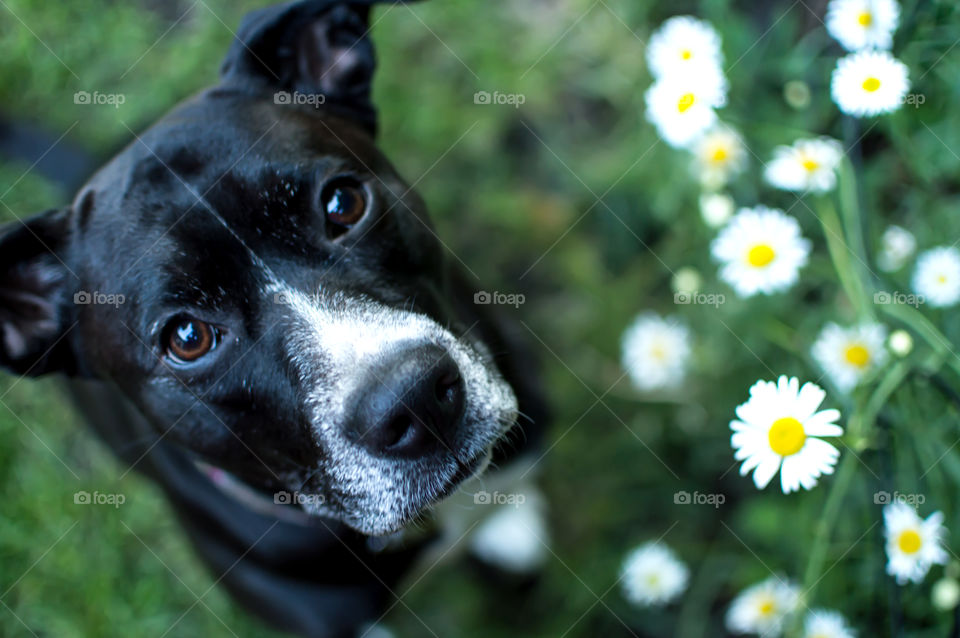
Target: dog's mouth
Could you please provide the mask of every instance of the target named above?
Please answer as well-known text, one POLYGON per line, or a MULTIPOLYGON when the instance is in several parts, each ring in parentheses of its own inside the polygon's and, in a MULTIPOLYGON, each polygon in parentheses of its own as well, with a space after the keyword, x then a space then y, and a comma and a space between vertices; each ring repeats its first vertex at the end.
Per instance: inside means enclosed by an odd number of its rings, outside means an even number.
MULTIPOLYGON (((323 508, 323 496, 319 493, 282 490, 272 492, 255 487, 228 471, 204 461, 195 459, 194 463, 198 470, 225 496, 262 515, 297 524, 308 526, 322 525, 322 519, 326 517, 337 519, 335 507, 328 511, 323 508)), ((433 507, 454 493, 461 485, 485 472, 491 461, 493 455, 492 446, 465 462, 457 461, 457 469, 453 474, 440 482, 438 488, 410 500, 403 509, 404 513, 390 529, 376 530, 375 535, 394 533, 421 517, 433 507)))

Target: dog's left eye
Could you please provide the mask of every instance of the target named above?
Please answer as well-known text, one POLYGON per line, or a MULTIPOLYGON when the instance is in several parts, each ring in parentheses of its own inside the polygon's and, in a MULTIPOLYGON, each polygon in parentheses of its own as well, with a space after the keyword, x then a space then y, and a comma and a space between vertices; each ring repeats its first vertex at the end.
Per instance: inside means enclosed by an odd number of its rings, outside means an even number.
POLYGON ((186 316, 180 316, 171 321, 163 331, 163 340, 166 353, 173 361, 180 363, 189 363, 197 360, 215 348, 219 340, 219 331, 208 323, 186 316))
POLYGON ((329 237, 334 238, 346 232, 364 216, 367 207, 365 194, 362 184, 351 178, 338 178, 325 186, 321 194, 321 206, 326 216, 329 237))

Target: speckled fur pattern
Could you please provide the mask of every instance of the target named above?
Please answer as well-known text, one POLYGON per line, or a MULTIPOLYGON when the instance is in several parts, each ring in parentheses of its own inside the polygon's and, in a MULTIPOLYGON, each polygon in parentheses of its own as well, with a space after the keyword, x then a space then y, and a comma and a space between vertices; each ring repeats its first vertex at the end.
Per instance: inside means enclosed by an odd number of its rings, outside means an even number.
POLYGON ((307 294, 279 284, 267 292, 287 304, 290 327, 286 351, 307 394, 305 400, 317 446, 323 447, 322 464, 303 487, 303 477, 295 477, 302 492, 315 491, 321 498, 309 499, 304 508, 313 513, 332 515, 366 534, 385 534, 396 530, 451 489, 463 468, 485 462, 494 443, 516 422, 517 401, 509 385, 501 378, 484 346, 458 337, 425 315, 391 308, 367 299, 348 296, 341 292, 307 294), (466 405, 462 423, 439 457, 414 460, 376 458, 344 436, 342 424, 350 407, 346 404, 365 376, 357 373, 397 351, 422 344, 434 344, 447 349, 459 368, 466 390, 466 405))

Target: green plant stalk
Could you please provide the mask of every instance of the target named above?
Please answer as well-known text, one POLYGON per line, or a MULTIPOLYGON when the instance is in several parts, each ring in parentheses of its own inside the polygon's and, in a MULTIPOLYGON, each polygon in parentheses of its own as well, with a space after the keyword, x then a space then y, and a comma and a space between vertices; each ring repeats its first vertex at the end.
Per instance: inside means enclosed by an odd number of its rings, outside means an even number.
POLYGON ((823 227, 829 253, 844 292, 857 311, 857 315, 862 318, 872 317, 872 310, 868 302, 867 293, 862 281, 857 275, 860 270, 854 267, 850 258, 851 249, 844 239, 844 230, 833 202, 823 197, 818 207, 820 220, 823 227))
POLYGON ((855 169, 849 158, 845 157, 840 164, 838 186, 841 213, 848 250, 856 259, 849 263, 858 275, 857 279, 862 282, 870 280, 871 271, 867 263, 867 258, 861 214, 861 208, 858 199, 857 182, 855 178, 855 169))
MULTIPOLYGON (((828 551, 831 536, 856 471, 859 460, 855 453, 867 445, 878 413, 890 395, 900 384, 911 368, 908 363, 901 361, 887 371, 877 388, 865 403, 859 402, 848 419, 846 435, 852 446, 843 455, 829 489, 823 512, 814 529, 814 537, 802 582, 804 602, 814 599, 828 551)), ((842 287, 861 320, 873 319, 874 311, 866 283, 869 274, 862 229, 854 168, 846 159, 840 168, 839 193, 843 217, 842 222, 832 201, 826 197, 822 199, 818 208, 830 256, 842 287)), ((800 636, 802 632, 801 620, 797 617, 790 631, 792 635, 800 636)))
MULTIPOLYGON (((848 422, 847 437, 852 445, 843 456, 830 487, 823 511, 814 531, 814 539, 803 578, 802 589, 804 601, 813 600, 826 557, 832 531, 852 481, 859 460, 855 453, 863 449, 872 431, 879 411, 910 371, 911 365, 905 361, 900 361, 889 369, 875 390, 862 407, 855 409, 848 422)), ((797 625, 792 633, 799 636, 801 628, 797 625)))

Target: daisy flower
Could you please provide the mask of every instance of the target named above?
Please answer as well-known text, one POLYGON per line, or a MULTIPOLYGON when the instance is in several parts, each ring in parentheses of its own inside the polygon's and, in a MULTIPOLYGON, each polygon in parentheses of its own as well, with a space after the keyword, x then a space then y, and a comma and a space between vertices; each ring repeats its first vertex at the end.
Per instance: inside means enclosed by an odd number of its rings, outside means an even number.
POLYGON ((660 78, 674 74, 683 74, 692 70, 707 69, 719 73, 722 62, 721 39, 716 30, 708 23, 690 16, 676 16, 667 20, 651 35, 647 51, 648 64, 654 77, 660 78))
POLYGON ((953 247, 937 247, 923 253, 919 256, 912 281, 912 287, 917 294, 923 296, 925 301, 934 307, 947 307, 956 304, 960 299, 960 250, 953 247))
POLYGON ((717 117, 714 109, 722 107, 726 104, 726 80, 717 69, 704 69, 688 72, 671 74, 656 81, 645 93, 646 117, 657 129, 660 136, 670 145, 677 148, 685 148, 689 146, 716 123, 717 117))
POLYGON ((527 489, 524 494, 525 498, 524 503, 517 505, 500 505, 495 513, 481 523, 471 537, 470 544, 470 551, 482 561, 511 573, 524 574, 536 571, 546 559, 547 549, 544 544, 548 536, 548 532, 542 511, 542 499, 537 492, 527 489))
POLYGON ((798 279, 798 270, 806 264, 810 250, 810 242, 801 236, 798 222, 780 210, 759 206, 752 209, 742 209, 723 229, 711 245, 711 252, 714 259, 722 263, 720 277, 731 285, 740 297, 748 297, 758 293, 770 294, 790 288, 798 279))
POLYGON ((745 167, 747 157, 744 143, 740 135, 733 128, 723 125, 718 125, 703 135, 693 146, 695 168, 702 184, 712 190, 716 190, 726 184, 731 177, 742 172, 745 167))
POLYGON ((637 317, 624 333, 622 341, 622 358, 623 364, 634 386, 641 391, 646 391, 676 387, 682 382, 690 355, 690 333, 686 325, 671 317, 662 318, 653 313, 644 313, 637 317))
POLYGON ((625 597, 632 603, 644 606, 661 605, 671 602, 684 591, 688 583, 689 571, 685 564, 678 559, 672 550, 660 542, 650 542, 636 548, 628 554, 623 564, 621 575, 621 583, 625 597))
POLYGON ((847 51, 857 51, 863 49, 890 49, 892 45, 892 36, 898 25, 900 12, 900 8, 896 0, 832 0, 827 8, 826 25, 828 31, 847 51))
POLYGON ((743 590, 734 600, 726 615, 725 623, 729 631, 736 633, 752 633, 768 636, 778 635, 783 629, 787 617, 796 611, 799 604, 800 591, 796 585, 775 576, 743 590))
POLYGON ((884 507, 883 513, 885 525, 886 549, 888 558, 887 573, 896 578, 898 584, 902 585, 910 581, 917 583, 922 582, 932 564, 947 564, 948 555, 943 546, 946 530, 943 526, 943 514, 938 511, 922 520, 911 505, 903 502, 894 502, 884 507))
POLYGON ((703 193, 699 199, 699 205, 701 216, 705 223, 710 227, 717 228, 725 224, 733 214, 735 209, 735 204, 733 199, 728 195, 720 193, 703 193))
POLYGON ((872 116, 897 110, 903 103, 909 89, 908 70, 906 66, 887 52, 875 51, 865 51, 851 54, 840 59, 832 75, 831 90, 833 100, 843 112, 856 117, 872 116))
POLYGON ((812 609, 807 615, 804 622, 803 638, 855 638, 855 633, 847 624, 846 620, 839 612, 822 609, 812 609))
POLYGON ((777 382, 757 381, 750 389, 750 399, 736 408, 737 419, 730 421, 732 446, 735 450, 735 459, 743 462, 740 471, 741 477, 754 470, 753 479, 758 489, 764 489, 779 469, 783 493, 790 493, 802 487, 808 490, 814 487, 822 474, 831 474, 840 452, 833 446, 817 437, 836 437, 843 434, 843 428, 835 423, 841 416, 837 409, 817 410, 827 394, 818 386, 809 382, 800 387, 798 379, 780 376, 777 382))
POLYGON ((908 230, 896 225, 891 225, 884 232, 881 238, 881 248, 878 257, 878 267, 886 272, 892 272, 900 269, 914 253, 916 249, 916 239, 908 230))
POLYGON ((822 193, 831 191, 835 188, 837 180, 836 171, 843 156, 843 149, 840 143, 830 138, 797 140, 792 146, 779 146, 774 151, 774 157, 766 167, 764 173, 765 180, 777 188, 789 191, 822 193))
POLYGON ((883 366, 889 357, 884 345, 888 332, 883 325, 875 323, 867 323, 847 329, 831 322, 823 328, 812 348, 812 357, 841 392, 849 392, 868 374, 883 366))

